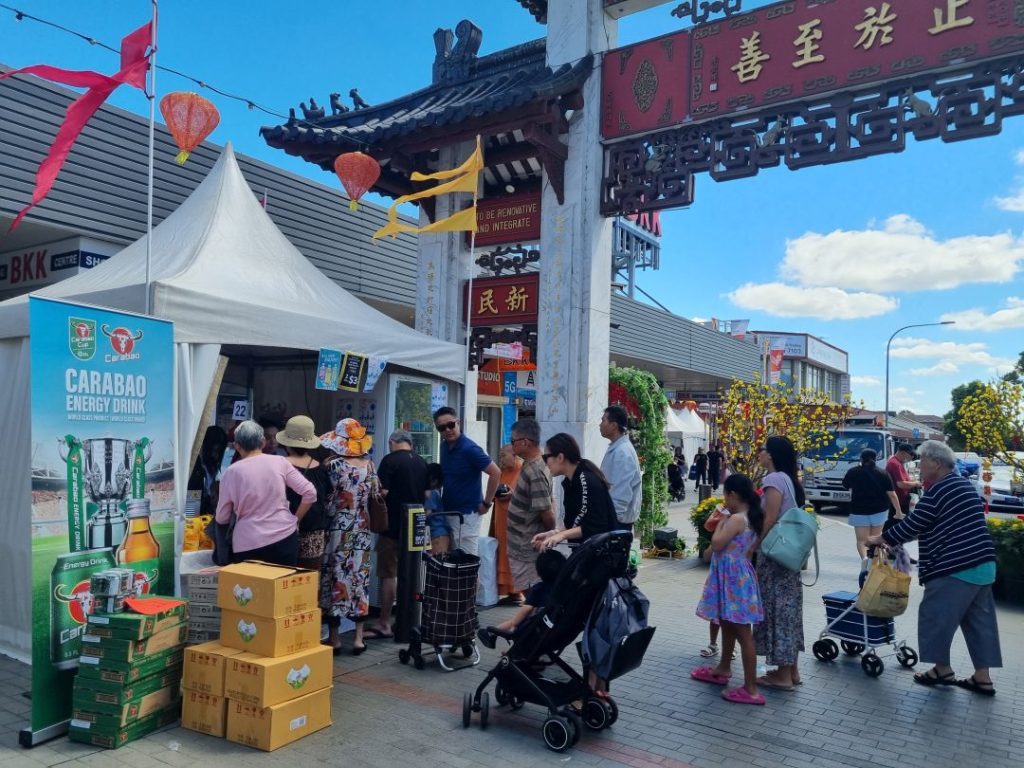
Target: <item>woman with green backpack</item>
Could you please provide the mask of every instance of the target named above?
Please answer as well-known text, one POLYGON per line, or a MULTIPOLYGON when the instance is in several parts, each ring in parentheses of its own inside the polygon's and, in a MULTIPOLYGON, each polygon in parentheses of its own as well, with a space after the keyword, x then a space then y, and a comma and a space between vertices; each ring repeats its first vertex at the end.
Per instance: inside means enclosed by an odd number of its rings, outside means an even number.
MULTIPOLYGON (((754 625, 754 637, 757 654, 766 657, 767 664, 777 667, 757 680, 758 685, 768 688, 790 691, 801 682, 798 667, 798 655, 804 648, 802 613, 802 585, 799 570, 793 571, 763 554, 757 557, 756 572, 765 616, 761 623, 754 625)), ((797 476, 797 454, 790 440, 781 436, 772 436, 767 439, 759 454, 758 460, 767 473, 762 481, 764 520, 761 541, 765 538, 783 513, 795 507, 802 507, 806 496, 797 476)))

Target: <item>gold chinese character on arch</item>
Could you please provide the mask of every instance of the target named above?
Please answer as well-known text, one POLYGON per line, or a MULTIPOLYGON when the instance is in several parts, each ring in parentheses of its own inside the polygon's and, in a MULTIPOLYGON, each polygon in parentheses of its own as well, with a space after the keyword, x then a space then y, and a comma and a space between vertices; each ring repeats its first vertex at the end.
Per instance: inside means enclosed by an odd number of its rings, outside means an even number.
POLYGON ((934 8, 935 26, 928 30, 930 34, 937 35, 950 30, 974 24, 974 18, 970 16, 958 17, 958 10, 968 5, 971 0, 946 0, 946 6, 945 13, 941 7, 934 8))
POLYGON ((477 314, 483 314, 487 313, 497 315, 498 311, 494 303, 494 289, 486 289, 481 292, 478 305, 477 314))
POLYGON ((877 42, 879 47, 893 43, 893 23, 897 18, 897 14, 890 12, 890 6, 889 2, 882 2, 880 9, 873 6, 865 9, 864 20, 854 28, 862 34, 853 47, 861 47, 865 50, 870 50, 877 42))
POLYGON ((768 61, 771 57, 760 49, 760 33, 756 31, 748 38, 743 38, 741 45, 741 57, 739 62, 730 69, 737 73, 737 77, 740 83, 756 80, 759 76, 763 68, 763 62, 768 61))
POLYGON ((509 312, 521 312, 527 310, 527 302, 529 298, 528 294, 525 288, 519 287, 514 287, 509 290, 506 299, 506 307, 509 312))
POLYGON ((804 24, 799 25, 800 35, 794 40, 794 44, 797 48, 798 59, 791 64, 795 69, 810 64, 825 61, 825 56, 816 52, 821 48, 819 42, 823 37, 823 31, 818 28, 821 23, 821 19, 814 19, 804 24))

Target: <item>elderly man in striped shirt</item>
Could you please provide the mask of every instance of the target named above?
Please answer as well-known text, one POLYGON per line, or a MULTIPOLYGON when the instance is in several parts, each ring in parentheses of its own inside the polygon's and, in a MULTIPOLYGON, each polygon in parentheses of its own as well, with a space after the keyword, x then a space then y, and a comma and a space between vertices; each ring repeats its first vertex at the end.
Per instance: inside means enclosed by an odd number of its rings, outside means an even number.
POLYGON ((914 675, 914 682, 926 686, 955 685, 985 696, 993 696, 995 692, 989 668, 1002 666, 1001 654, 992 588, 996 572, 994 547, 987 527, 982 500, 973 485, 954 471, 956 456, 946 444, 928 440, 918 448, 921 478, 927 490, 913 511, 882 534, 869 539, 867 543, 897 545, 918 538, 920 547, 919 576, 925 592, 919 608, 918 626, 920 659, 934 663, 933 669, 914 675), (950 664, 950 646, 958 626, 963 633, 975 671, 971 677, 957 680, 950 664))

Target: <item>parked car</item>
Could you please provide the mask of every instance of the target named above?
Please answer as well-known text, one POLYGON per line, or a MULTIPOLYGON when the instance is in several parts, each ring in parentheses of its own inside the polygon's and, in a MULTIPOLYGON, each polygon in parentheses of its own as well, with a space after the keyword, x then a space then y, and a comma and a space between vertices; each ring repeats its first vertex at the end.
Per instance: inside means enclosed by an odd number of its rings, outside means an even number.
POLYGON ((963 477, 971 477, 978 476, 980 472, 982 459, 976 452, 960 452, 956 454, 956 469, 963 477))

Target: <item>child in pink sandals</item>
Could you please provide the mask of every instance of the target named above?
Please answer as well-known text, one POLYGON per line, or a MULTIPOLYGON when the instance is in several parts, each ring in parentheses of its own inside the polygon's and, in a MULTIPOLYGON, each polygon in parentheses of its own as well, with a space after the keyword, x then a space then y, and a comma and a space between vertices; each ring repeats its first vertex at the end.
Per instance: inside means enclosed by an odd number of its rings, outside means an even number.
POLYGON ((724 485, 725 506, 731 514, 717 525, 712 540, 712 554, 709 572, 701 599, 696 610, 697 616, 722 626, 722 652, 719 663, 714 667, 699 667, 691 671, 690 676, 697 681, 726 686, 731 676, 731 661, 735 645, 739 643, 744 671, 744 685, 734 688, 725 688, 721 697, 733 703, 764 705, 765 699, 757 690, 756 656, 751 625, 763 621, 763 612, 754 569, 747 554, 761 532, 764 518, 759 499, 749 478, 736 472, 727 478, 724 485))

